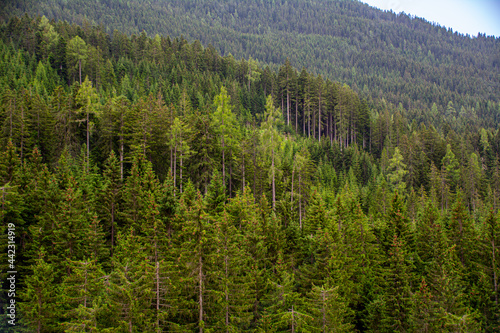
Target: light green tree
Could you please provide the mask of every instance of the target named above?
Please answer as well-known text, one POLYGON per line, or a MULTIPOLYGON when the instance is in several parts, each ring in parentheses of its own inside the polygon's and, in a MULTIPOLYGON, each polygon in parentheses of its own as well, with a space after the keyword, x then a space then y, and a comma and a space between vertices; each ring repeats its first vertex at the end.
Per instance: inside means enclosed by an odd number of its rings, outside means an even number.
POLYGON ((78 36, 76 36, 67 42, 66 55, 68 59, 68 63, 74 65, 70 67, 71 71, 74 77, 74 72, 78 67, 79 73, 79 83, 82 84, 82 63, 84 63, 87 58, 88 49, 85 41, 78 36))
POLYGON ((277 127, 281 122, 281 114, 280 110, 274 107, 272 96, 268 95, 266 102, 266 110, 264 116, 264 120, 261 125, 261 136, 264 152, 271 160, 271 166, 269 170, 269 176, 272 186, 272 203, 273 211, 276 207, 276 183, 277 165, 280 160, 281 142, 283 141, 277 127))
POLYGON ((89 171, 90 161, 90 138, 91 132, 94 128, 94 123, 90 119, 90 114, 98 115, 100 110, 99 111, 99 106, 98 97, 95 89, 87 76, 84 82, 78 91, 76 99, 78 104, 80 105, 80 110, 85 113, 86 129, 86 148, 87 167, 87 171, 89 171))
POLYGON ((403 180, 405 176, 408 172, 406 169, 406 165, 403 161, 403 157, 400 152, 399 147, 396 147, 393 156, 389 161, 388 173, 387 178, 388 178, 388 182, 394 189, 398 189, 400 193, 404 193, 404 189, 406 188, 406 184, 403 180))
MULTIPOLYGON (((226 88, 222 86, 219 94, 214 98, 214 106, 217 108, 212 117, 212 123, 215 128, 217 128, 220 141, 222 156, 222 176, 224 187, 226 183, 226 149, 230 157, 237 138, 237 122, 235 116, 232 111, 230 96, 228 96, 226 88)), ((231 179, 231 174, 229 176, 231 179)))

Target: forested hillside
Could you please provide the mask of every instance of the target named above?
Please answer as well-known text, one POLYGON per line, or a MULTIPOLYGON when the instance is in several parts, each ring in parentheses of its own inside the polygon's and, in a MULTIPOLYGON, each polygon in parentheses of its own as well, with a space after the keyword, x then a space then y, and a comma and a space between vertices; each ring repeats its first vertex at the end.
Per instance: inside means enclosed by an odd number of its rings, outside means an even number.
MULTIPOLYGON (((420 113, 430 113, 434 102, 438 114, 458 118, 476 112, 482 114, 491 111, 485 103, 489 101, 498 103, 500 87, 500 39, 479 35, 472 38, 408 15, 383 12, 357 1, 322 0, 318 1, 294 0, 261 1, 235 0, 226 1, 200 0, 180 0, 132 1, 108 0, 101 1, 65 0, 27 1, 7 1, 0 14, 5 20, 11 15, 21 15, 26 12, 82 25, 101 25, 104 31, 112 35, 115 29, 120 33, 139 35, 143 30, 151 37, 157 34, 178 38, 182 36, 190 42, 198 40, 205 46, 211 45, 222 55, 232 54, 237 60, 251 57, 275 71, 288 59, 291 65, 299 70, 304 67, 310 72, 349 85, 370 102, 379 103, 382 98, 396 106, 400 103, 412 113, 412 118, 418 118, 420 113), (448 108, 449 101, 453 103, 454 108, 448 108)), ((494 117, 486 120, 497 124, 499 120, 497 108, 494 117)))
POLYGON ((5 332, 347 332, 497 332, 500 328, 498 293, 500 226, 500 130, 490 120, 498 118, 498 103, 476 97, 479 108, 466 106, 458 118, 458 104, 449 103, 443 116, 434 105, 429 113, 411 113, 402 103, 396 107, 366 101, 348 86, 304 70, 297 72, 287 60, 274 69, 260 66, 255 60, 221 56, 214 48, 180 38, 114 32, 111 37, 100 27, 27 16, 14 17, 0 27, 0 216, 2 223, 0 331, 5 332), (9 287, 7 271, 16 269, 16 327, 8 324, 9 287), (16 255, 8 254, 9 244, 15 240, 16 255))

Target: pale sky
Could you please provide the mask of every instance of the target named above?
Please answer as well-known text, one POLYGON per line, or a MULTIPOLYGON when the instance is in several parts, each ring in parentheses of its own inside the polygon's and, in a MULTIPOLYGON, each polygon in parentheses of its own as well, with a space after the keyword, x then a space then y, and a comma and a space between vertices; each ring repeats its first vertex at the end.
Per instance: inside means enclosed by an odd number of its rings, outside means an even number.
POLYGON ((441 25, 463 34, 468 34, 472 36, 477 36, 478 32, 500 37, 500 0, 360 0, 360 1, 383 10, 391 10, 396 13, 404 12, 409 15, 412 15, 423 18, 430 22, 435 22, 441 25))

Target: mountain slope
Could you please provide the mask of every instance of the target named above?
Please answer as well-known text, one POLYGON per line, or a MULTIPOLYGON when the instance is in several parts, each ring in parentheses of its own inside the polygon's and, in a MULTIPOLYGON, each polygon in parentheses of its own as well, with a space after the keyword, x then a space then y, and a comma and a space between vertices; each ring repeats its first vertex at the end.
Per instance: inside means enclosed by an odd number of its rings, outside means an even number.
POLYGON ((161 34, 176 37, 184 36, 188 41, 199 40, 205 46, 212 44, 221 55, 231 54, 238 59, 251 57, 275 69, 288 58, 292 66, 299 69, 305 67, 311 72, 350 85, 364 96, 377 101, 383 96, 385 100, 412 109, 429 110, 434 102, 443 113, 451 100, 457 110, 481 107, 483 101, 498 101, 500 88, 500 39, 481 35, 471 38, 432 24, 422 19, 381 11, 356 1, 304 1, 298 0, 280 1, 210 1, 206 0, 188 1, 169 0, 155 1, 71 1, 55 0, 50 1, 14 1, 6 5, 1 15, 4 19, 13 14, 32 13, 79 24, 100 24, 110 34, 115 28, 129 34, 137 34, 144 30, 148 35, 161 34))

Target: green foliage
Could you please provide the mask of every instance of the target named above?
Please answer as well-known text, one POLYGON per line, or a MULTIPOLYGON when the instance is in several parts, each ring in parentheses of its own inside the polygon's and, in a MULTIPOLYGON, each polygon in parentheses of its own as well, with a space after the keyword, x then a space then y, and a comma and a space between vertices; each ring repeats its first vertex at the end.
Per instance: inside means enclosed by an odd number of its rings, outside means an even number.
MULTIPOLYGON (((498 233, 500 132, 491 125, 477 126, 499 113, 496 102, 478 97, 451 98, 445 89, 438 99, 422 90, 421 99, 437 100, 429 112, 415 110, 403 91, 397 96, 378 85, 377 98, 364 102, 351 87, 293 68, 295 53, 279 67, 259 67, 263 62, 218 55, 214 47, 143 33, 129 37, 117 31, 111 37, 87 22, 81 26, 24 15, 0 26, 0 201, 2 274, 5 278, 9 222, 16 225, 16 267, 19 271, 19 309, 21 330, 46 332, 71 331, 181 332, 266 331, 326 332, 339 331, 498 331, 498 321, 498 233), (78 81, 81 59, 84 82, 78 81), (398 107, 386 102, 397 97, 398 107), (468 102, 479 100, 473 111, 468 102)), ((229 4, 235 27, 248 19, 238 6, 268 7, 269 3, 229 4)), ((437 46, 431 53, 434 62, 442 62, 437 46)), ((401 76, 415 78, 410 65, 401 76)), ((373 87, 365 86, 352 86, 364 94, 373 87)), ((300 19, 297 24, 309 32, 317 22, 306 27, 300 19)), ((357 64, 349 76, 357 77, 361 71, 357 64)), ((298 4, 277 2, 274 9, 298 4)), ((2 305, 8 301, 4 291, 0 296, 2 305)), ((299 6, 322 6, 322 2, 299 6)))

